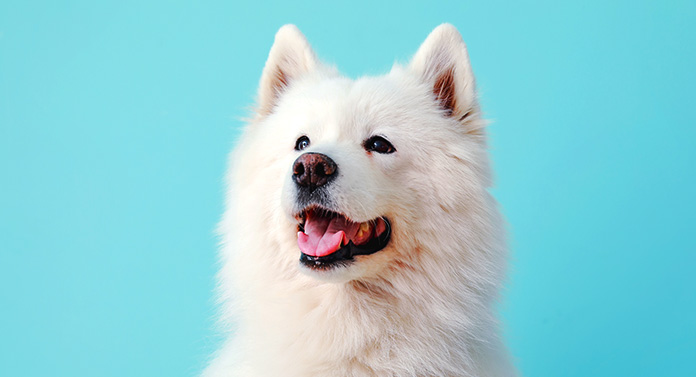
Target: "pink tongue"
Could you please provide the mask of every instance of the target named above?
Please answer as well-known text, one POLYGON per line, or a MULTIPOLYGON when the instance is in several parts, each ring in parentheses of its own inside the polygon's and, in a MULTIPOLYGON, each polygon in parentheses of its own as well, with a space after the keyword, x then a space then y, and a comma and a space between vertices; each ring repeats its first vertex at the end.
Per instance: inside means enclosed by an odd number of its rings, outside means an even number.
POLYGON ((354 238, 361 224, 352 222, 341 216, 333 218, 322 217, 318 216, 313 212, 308 212, 304 227, 304 232, 298 232, 298 244, 301 251, 306 255, 320 257, 335 253, 343 244, 347 244, 350 239, 354 238))

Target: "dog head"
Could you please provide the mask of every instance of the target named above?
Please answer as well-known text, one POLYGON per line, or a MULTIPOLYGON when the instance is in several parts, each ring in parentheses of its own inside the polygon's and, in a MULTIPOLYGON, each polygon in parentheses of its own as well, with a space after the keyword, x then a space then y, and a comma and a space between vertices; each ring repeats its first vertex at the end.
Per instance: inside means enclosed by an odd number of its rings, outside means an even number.
POLYGON ((387 75, 350 80, 319 61, 304 37, 295 26, 287 25, 279 30, 262 75, 256 115, 240 141, 238 153, 234 155, 238 182, 239 235, 264 234, 263 240, 248 241, 244 247, 255 248, 254 242, 263 242, 274 253, 264 258, 286 270, 299 268, 310 276, 333 281, 345 281, 388 274, 397 265, 411 265, 415 258, 442 258, 472 240, 471 235, 487 208, 485 190, 488 185, 488 167, 483 128, 476 99, 475 84, 465 44, 454 27, 442 24, 431 33, 407 66, 396 66, 387 75))

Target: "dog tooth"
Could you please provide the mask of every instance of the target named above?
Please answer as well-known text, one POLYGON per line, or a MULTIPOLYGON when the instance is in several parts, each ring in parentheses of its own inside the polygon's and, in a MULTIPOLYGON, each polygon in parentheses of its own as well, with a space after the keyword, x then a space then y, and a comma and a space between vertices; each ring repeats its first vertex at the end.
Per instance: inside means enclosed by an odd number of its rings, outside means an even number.
POLYGON ((358 231, 356 235, 356 238, 360 239, 361 238, 367 233, 371 232, 372 224, 369 222, 363 222, 365 223, 361 223, 358 231))

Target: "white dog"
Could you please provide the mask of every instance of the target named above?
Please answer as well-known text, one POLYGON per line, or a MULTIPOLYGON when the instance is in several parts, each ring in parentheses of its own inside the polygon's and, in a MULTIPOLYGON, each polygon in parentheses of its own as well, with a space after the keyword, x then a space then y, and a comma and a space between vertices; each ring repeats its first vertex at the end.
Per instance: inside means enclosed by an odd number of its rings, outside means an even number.
POLYGON ((248 125, 231 160, 227 208, 220 226, 223 242, 220 281, 223 320, 230 325, 231 337, 205 372, 205 376, 275 377, 342 376, 511 376, 516 374, 502 342, 494 311, 505 268, 505 246, 502 222, 495 201, 487 191, 491 180, 485 134, 466 47, 454 26, 443 24, 432 32, 407 67, 395 66, 388 75, 350 80, 318 61, 303 35, 292 24, 279 29, 262 75, 255 118, 248 125))

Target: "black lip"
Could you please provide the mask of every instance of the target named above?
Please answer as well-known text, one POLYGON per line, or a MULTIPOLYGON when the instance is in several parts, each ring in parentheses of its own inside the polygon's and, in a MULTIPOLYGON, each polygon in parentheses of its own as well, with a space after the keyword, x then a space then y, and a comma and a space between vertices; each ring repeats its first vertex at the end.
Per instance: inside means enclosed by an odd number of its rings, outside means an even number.
POLYGON ((307 255, 301 252, 300 263, 305 266, 312 269, 325 270, 331 269, 336 267, 348 265, 354 261, 354 256, 361 255, 368 255, 373 254, 383 249, 389 242, 391 235, 391 225, 387 218, 382 218, 386 224, 386 230, 366 243, 361 245, 356 245, 351 242, 343 246, 338 250, 331 254, 319 257, 307 255))

